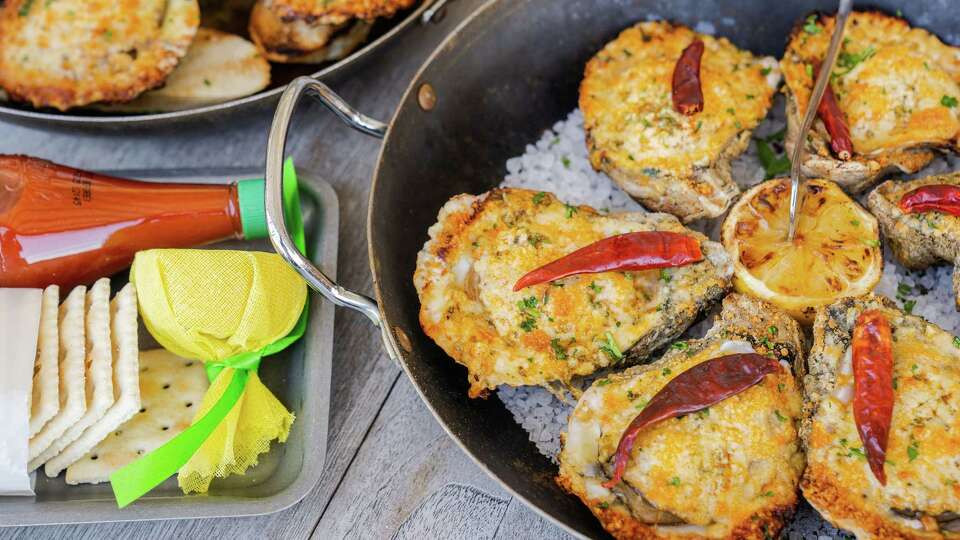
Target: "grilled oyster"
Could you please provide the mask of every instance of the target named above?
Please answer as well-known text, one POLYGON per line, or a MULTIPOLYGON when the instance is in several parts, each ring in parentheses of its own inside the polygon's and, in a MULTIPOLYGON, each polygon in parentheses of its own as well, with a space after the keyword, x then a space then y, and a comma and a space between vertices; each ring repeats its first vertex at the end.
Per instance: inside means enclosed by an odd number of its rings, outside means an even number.
POLYGON ((696 33, 687 27, 657 20, 641 23, 625 30, 588 62, 580 89, 580 100, 591 163, 595 169, 606 172, 618 185, 648 208, 674 214, 684 222, 721 215, 740 192, 731 176, 730 160, 747 149, 752 131, 766 115, 780 79, 776 61, 768 57, 760 58, 739 49, 725 39, 696 33), (671 99, 672 75, 680 54, 696 38, 705 43, 700 72, 704 110, 691 116, 682 115, 674 109, 671 99))
MULTIPOLYGON (((850 16, 844 33, 844 44, 831 80, 832 87, 849 128, 854 151, 851 160, 839 161, 830 151, 830 137, 819 119, 807 137, 807 150, 803 168, 806 176, 832 179, 853 194, 868 188, 884 175, 896 171, 915 173, 931 161, 937 148, 956 150, 960 121, 956 100, 960 98, 960 53, 925 30, 910 27, 905 20, 875 12, 855 12, 850 16)), ((788 150, 795 146, 815 76, 813 68, 825 55, 835 23, 834 16, 811 15, 795 25, 781 65, 786 84, 788 128, 786 142, 788 150)))
POLYGON ((251 11, 249 29, 252 38, 270 60, 278 62, 303 63, 316 63, 335 60, 347 55, 367 38, 373 18, 393 16, 397 11, 410 7, 416 0, 258 0, 251 11))
MULTIPOLYGON (((876 216, 894 254, 903 265, 910 269, 918 270, 942 262, 956 265, 960 254, 960 218, 952 215, 936 212, 906 213, 897 206, 903 195, 919 187, 939 184, 960 185, 960 173, 931 176, 906 182, 886 181, 868 195, 868 204, 872 213, 876 216)), ((954 291, 957 295, 957 305, 960 310, 960 274, 955 271, 953 282, 954 291)))
POLYGON ((960 352, 955 337, 918 317, 904 314, 883 296, 869 295, 845 299, 819 310, 814 327, 814 344, 807 362, 808 373, 804 379, 805 401, 800 433, 807 453, 807 465, 801 485, 805 497, 827 520, 864 538, 940 539, 960 537, 960 405, 960 352), (892 328, 895 401, 886 454, 886 486, 882 486, 870 471, 863 452, 852 411, 853 382, 851 344, 854 323, 860 312, 869 309, 880 309, 892 328))
POLYGON ((795 425, 801 414, 801 396, 789 365, 802 355, 802 337, 797 322, 764 302, 733 293, 725 299, 719 319, 704 338, 673 347, 659 360, 598 380, 584 394, 571 415, 560 455, 559 485, 582 500, 615 538, 775 538, 798 502, 797 487, 803 466, 803 457, 795 425), (764 378, 760 383, 705 410, 660 423, 639 433, 622 483, 609 490, 602 485, 611 475, 614 455, 622 433, 644 404, 673 377, 704 361, 728 354, 750 352, 777 355, 786 369, 764 378))
POLYGON ((80 0, 63 0, 43 2, 28 0, 7 0, 0 8, 0 84, 12 99, 27 101, 38 107, 52 107, 62 110, 99 101, 112 102, 129 101, 144 91, 160 85, 185 54, 198 28, 200 16, 197 0, 133 0, 125 2, 88 2, 80 0))
POLYGON ((588 206, 568 206, 550 194, 518 189, 498 189, 479 196, 458 195, 443 206, 417 261, 414 283, 421 302, 420 321, 424 330, 450 357, 467 367, 471 397, 482 396, 499 385, 546 385, 569 380, 621 362, 635 363, 680 335, 686 328, 723 296, 730 284, 733 265, 721 245, 685 228, 672 216, 665 214, 600 214, 588 206), (699 239, 705 260, 665 271, 611 272, 574 276, 513 292, 512 287, 524 273, 600 239, 628 232, 654 230, 681 232, 699 239))

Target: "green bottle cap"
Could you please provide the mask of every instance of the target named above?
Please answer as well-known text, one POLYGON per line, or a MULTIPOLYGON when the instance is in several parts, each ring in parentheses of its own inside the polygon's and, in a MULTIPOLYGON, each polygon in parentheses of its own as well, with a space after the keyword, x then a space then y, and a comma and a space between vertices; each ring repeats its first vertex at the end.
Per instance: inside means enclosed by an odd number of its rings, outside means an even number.
POLYGON ((261 179, 240 180, 237 184, 238 199, 243 235, 245 239, 253 239, 264 238, 268 236, 265 209, 265 181, 261 179))

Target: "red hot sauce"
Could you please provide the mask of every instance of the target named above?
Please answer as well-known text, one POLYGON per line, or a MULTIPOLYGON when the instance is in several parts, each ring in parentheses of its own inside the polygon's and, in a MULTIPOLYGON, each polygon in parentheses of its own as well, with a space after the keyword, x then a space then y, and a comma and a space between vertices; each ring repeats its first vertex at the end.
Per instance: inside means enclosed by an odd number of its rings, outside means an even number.
POLYGON ((127 268, 137 251, 154 248, 183 248, 236 238, 258 238, 267 235, 263 213, 263 180, 245 180, 231 185, 169 184, 122 179, 79 170, 30 157, 0 155, 0 287, 42 287, 53 284, 68 287, 88 283, 127 268))

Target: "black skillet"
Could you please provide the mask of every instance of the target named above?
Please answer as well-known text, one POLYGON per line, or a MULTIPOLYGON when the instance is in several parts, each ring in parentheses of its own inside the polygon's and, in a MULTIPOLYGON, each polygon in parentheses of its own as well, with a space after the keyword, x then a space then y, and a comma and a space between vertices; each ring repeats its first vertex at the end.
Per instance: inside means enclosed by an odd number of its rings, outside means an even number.
MULTIPOLYGON (((323 85, 306 77, 293 81, 280 100, 269 139, 266 170, 268 219, 273 244, 315 288, 335 303, 361 311, 381 328, 386 352, 401 365, 436 418, 476 463, 532 508, 577 536, 608 537, 581 502, 561 491, 555 483, 556 466, 541 454, 498 399, 468 399, 465 372, 421 331, 418 321, 419 302, 412 282, 416 257, 442 204, 457 193, 480 193, 496 186, 504 177, 506 159, 523 153, 524 147, 577 106, 577 92, 585 62, 625 27, 648 18, 664 18, 727 37, 737 45, 757 53, 781 57, 792 25, 813 10, 836 10, 836 1, 740 0, 491 0, 465 21, 435 51, 414 78, 389 125, 359 114, 323 85), (370 195, 368 219, 369 254, 377 302, 339 287, 296 253, 282 225, 279 184, 287 128, 296 103, 305 93, 318 98, 353 128, 384 140, 370 195)), ((901 9, 904 17, 955 44, 960 15, 948 2, 877 0, 873 6, 892 14, 901 9)))

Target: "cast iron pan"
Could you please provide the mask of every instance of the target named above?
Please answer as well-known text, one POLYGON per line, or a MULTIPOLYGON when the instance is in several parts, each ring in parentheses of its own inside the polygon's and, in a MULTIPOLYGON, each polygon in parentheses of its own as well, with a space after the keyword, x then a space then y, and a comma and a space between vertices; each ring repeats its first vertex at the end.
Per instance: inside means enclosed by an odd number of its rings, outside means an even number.
MULTIPOLYGON (((293 82, 280 100, 269 140, 266 171, 268 220, 273 245, 318 290, 335 303, 360 310, 382 329, 386 351, 403 367, 440 423, 478 464, 531 507, 575 535, 608 537, 595 519, 578 500, 562 492, 553 480, 558 468, 540 454, 497 397, 468 399, 465 369, 455 363, 421 331, 418 320, 419 303, 412 281, 417 255, 442 204, 457 193, 480 193, 496 186, 504 176, 506 159, 523 153, 525 146, 577 106, 578 87, 586 61, 625 27, 647 18, 664 18, 714 32, 753 52, 781 57, 792 24, 814 10, 835 11, 835 1, 698 0, 491 0, 461 24, 429 58, 409 87, 389 126, 356 112, 322 84, 304 77, 293 82), (350 126, 384 139, 369 201, 368 243, 377 302, 335 285, 294 250, 283 226, 280 196, 280 175, 287 127, 297 101, 304 93, 318 97, 350 126)), ((928 28, 949 41, 954 28, 960 28, 960 14, 945 1, 931 2, 880 0, 873 6, 893 14, 899 9, 911 23, 928 28)))

